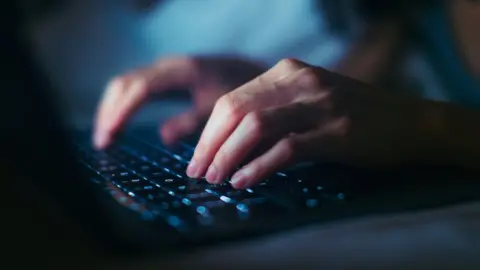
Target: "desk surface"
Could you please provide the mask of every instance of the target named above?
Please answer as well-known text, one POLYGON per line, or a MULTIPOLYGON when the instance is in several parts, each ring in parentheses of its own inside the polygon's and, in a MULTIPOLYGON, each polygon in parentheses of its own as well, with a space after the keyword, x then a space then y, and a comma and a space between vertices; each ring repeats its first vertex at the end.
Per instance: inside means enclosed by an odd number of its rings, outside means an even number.
MULTIPOLYGON (((135 269, 240 269, 260 268, 265 269, 424 269, 480 269, 480 203, 469 203, 446 208, 398 215, 364 217, 360 219, 321 226, 312 226, 281 235, 272 236, 264 239, 203 250, 184 256, 160 261, 153 259, 140 262, 133 262, 135 269)), ((133 269, 131 264, 122 263, 115 265, 113 269, 133 269)))

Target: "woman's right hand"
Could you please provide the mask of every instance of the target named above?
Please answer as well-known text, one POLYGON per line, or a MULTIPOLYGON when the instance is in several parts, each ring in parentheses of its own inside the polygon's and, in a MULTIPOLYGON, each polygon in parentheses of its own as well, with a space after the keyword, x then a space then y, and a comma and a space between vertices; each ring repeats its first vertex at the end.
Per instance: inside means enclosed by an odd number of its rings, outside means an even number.
POLYGON ((250 61, 236 58, 215 57, 174 57, 160 60, 147 68, 140 69, 113 79, 108 85, 101 102, 95 119, 94 144, 97 149, 103 149, 110 145, 116 133, 120 131, 130 116, 145 102, 153 95, 176 89, 191 89, 194 106, 191 110, 170 119, 162 125, 160 133, 163 141, 167 144, 175 143, 179 138, 193 133, 209 116, 217 99, 227 92, 254 78, 265 70, 261 65, 250 61))
POLYGON ((440 103, 399 94, 394 95, 361 82, 297 60, 286 59, 258 77, 221 97, 217 103, 204 129, 186 173, 192 178, 206 176, 207 182, 219 184, 232 175, 231 184, 236 188, 245 188, 256 184, 277 171, 298 163, 328 161, 345 163, 352 166, 383 168, 407 164, 478 166, 480 151, 478 140, 478 130, 473 124, 478 114, 447 103, 440 103))

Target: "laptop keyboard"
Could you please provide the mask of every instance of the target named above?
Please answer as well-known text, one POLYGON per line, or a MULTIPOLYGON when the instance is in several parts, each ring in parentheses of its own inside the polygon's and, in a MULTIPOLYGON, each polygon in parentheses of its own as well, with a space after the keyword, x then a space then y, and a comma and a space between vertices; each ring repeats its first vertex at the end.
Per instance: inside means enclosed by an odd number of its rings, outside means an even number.
POLYGON ((343 203, 345 197, 343 193, 326 188, 311 181, 304 181, 286 173, 279 172, 254 187, 241 190, 232 188, 227 178, 223 184, 217 185, 210 184, 203 179, 190 179, 185 173, 187 165, 193 154, 193 147, 183 142, 173 150, 150 144, 134 137, 126 137, 106 151, 96 151, 91 147, 89 141, 78 145, 77 151, 79 161, 95 175, 96 182, 103 182, 124 194, 133 201, 135 206, 144 208, 149 210, 143 212, 146 218, 162 218, 170 225, 181 231, 190 229, 197 226, 216 226, 224 224, 247 222, 251 220, 268 219, 275 216, 282 216, 291 213, 318 209, 333 204, 343 203))

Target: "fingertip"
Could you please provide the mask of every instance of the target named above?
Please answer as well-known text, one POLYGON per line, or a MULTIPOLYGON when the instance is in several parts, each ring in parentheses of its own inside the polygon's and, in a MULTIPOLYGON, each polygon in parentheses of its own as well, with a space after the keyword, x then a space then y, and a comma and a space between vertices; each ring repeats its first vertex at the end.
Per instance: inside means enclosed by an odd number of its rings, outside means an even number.
POLYGON ((210 165, 205 176, 205 177, 207 181, 208 182, 212 184, 219 184, 222 182, 223 178, 221 172, 219 170, 216 165, 212 164, 213 165, 210 165))
POLYGON ((196 159, 192 159, 189 164, 186 171, 187 176, 194 179, 197 179, 201 177, 201 174, 198 166, 195 160, 196 159))
POLYGON ((248 173, 243 172, 245 171, 240 170, 233 175, 231 179, 231 185, 236 189, 243 189, 248 187, 250 182, 252 181, 252 176, 248 173))
POLYGON ((110 136, 105 132, 101 130, 99 130, 95 132, 93 140, 94 146, 97 150, 102 150, 106 148, 110 142, 110 136))
POLYGON ((171 127, 167 126, 164 126, 160 128, 160 135, 162 142, 166 145, 170 145, 174 144, 177 140, 177 137, 171 127))

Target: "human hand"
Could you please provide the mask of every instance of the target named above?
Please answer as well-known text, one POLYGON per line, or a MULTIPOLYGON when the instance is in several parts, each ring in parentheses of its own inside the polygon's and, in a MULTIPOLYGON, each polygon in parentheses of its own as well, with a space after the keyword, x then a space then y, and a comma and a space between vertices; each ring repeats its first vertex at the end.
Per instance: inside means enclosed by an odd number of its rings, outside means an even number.
POLYGON ((191 110, 170 119, 161 127, 161 137, 166 144, 174 143, 178 139, 195 131, 200 123, 207 119, 216 101, 220 96, 260 74, 264 69, 258 64, 246 60, 222 57, 215 58, 211 57, 180 57, 174 58, 162 59, 147 68, 140 69, 119 77, 110 82, 105 92, 97 112, 95 123, 94 144, 99 150, 107 147, 132 114, 145 102, 154 95, 177 89, 191 89, 194 106, 191 110))
POLYGON ((402 162, 412 162, 424 159, 429 152, 431 145, 423 127, 424 109, 431 104, 426 101, 400 96, 394 96, 352 79, 294 60, 283 60, 274 67, 258 77, 223 96, 218 100, 203 132, 187 171, 188 176, 198 178, 206 174, 206 179, 211 183, 220 183, 243 164, 247 164, 233 175, 231 182, 235 188, 244 188, 255 184, 281 168, 299 162, 327 160, 355 165, 384 165, 402 162), (268 149, 252 160, 245 160, 253 151, 260 149, 268 149))

